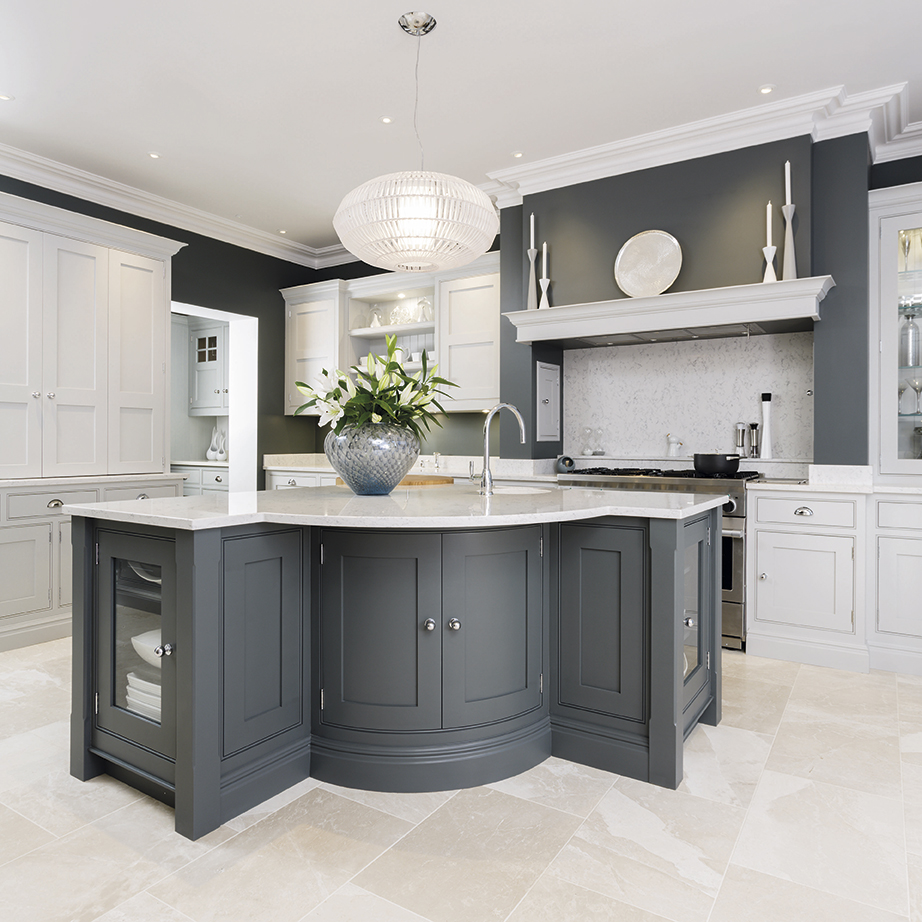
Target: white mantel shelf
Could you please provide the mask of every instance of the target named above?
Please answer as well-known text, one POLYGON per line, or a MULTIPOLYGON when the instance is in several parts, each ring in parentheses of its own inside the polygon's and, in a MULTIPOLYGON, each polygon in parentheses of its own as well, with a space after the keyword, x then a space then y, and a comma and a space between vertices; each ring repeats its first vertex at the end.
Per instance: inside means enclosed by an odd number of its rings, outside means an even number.
POLYGON ((705 339, 712 328, 806 319, 820 320, 819 304, 835 284, 831 276, 807 278, 684 292, 674 292, 646 298, 623 298, 612 300, 504 313, 516 327, 518 342, 576 339, 591 340, 618 335, 682 330, 705 339))

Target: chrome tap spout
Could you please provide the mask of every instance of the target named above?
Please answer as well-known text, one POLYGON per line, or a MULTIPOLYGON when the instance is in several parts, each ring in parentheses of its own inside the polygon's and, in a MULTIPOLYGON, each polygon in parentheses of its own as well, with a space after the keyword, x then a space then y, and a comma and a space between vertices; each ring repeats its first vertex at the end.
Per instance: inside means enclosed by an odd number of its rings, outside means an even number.
POLYGON ((516 407, 507 403, 502 403, 493 407, 487 414, 484 425, 484 459, 479 494, 488 496, 493 494, 493 479, 489 464, 489 430, 492 419, 501 409, 507 409, 513 413, 518 422, 520 430, 520 443, 525 444, 526 440, 525 423, 520 413, 516 407))

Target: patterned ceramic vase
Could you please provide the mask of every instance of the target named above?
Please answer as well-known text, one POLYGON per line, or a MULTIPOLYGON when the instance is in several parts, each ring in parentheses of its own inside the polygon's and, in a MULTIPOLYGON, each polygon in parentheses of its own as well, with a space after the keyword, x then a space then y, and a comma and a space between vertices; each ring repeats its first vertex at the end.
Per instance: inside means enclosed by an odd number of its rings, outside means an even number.
POLYGON ((340 434, 330 431, 324 440, 324 451, 332 466, 350 489, 358 495, 385 495, 390 493, 415 463, 420 451, 420 441, 412 431, 387 423, 369 423, 357 427, 345 427, 340 434))

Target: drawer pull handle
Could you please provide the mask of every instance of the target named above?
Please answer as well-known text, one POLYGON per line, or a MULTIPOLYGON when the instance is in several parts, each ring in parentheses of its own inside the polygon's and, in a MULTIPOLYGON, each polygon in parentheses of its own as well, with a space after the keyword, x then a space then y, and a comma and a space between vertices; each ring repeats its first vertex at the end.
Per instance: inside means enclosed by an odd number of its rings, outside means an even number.
POLYGON ((434 619, 429 618, 424 622, 423 626, 426 631, 434 631, 436 627, 436 623, 434 619))
POLYGON ((150 499, 149 495, 143 492, 137 496, 137 499, 141 500, 142 499, 150 499))
POLYGON ((292 478, 288 480, 288 485, 293 486, 297 486, 297 483, 296 479, 292 478))
POLYGON ((222 482, 222 478, 220 475, 216 475, 215 478, 215 482, 220 483, 222 482))
POLYGON ((456 618, 451 618, 448 623, 449 629, 453 631, 458 631, 461 627, 460 621, 456 618))
POLYGON ((47 508, 51 509, 54 508, 59 508, 63 506, 64 502, 59 499, 53 499, 47 503, 47 508))
POLYGON ((794 514, 800 516, 811 516, 814 514, 813 510, 806 506, 802 506, 794 510, 794 514))
POLYGON ((154 650, 155 655, 159 657, 167 656, 171 656, 175 649, 174 645, 168 643, 163 645, 158 645, 154 650))

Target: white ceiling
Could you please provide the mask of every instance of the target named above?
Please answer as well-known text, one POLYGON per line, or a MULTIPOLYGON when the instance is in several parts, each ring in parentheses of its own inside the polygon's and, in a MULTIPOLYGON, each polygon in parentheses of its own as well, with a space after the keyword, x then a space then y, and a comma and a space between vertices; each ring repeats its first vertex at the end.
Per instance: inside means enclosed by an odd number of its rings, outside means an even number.
MULTIPOLYGON (((0 173, 16 174, 5 166, 20 150, 239 224, 317 249, 338 243, 330 220, 341 197, 357 184, 382 173, 419 167, 419 152, 413 128, 415 40, 398 27, 397 18, 412 7, 375 0, 262 0, 161 0, 142 3, 123 0, 0 0, 0 91, 16 98, 0 104, 0 173)), ((438 28, 421 40, 419 126, 427 167, 486 185, 490 174, 573 152, 842 86, 849 96, 904 83, 900 129, 922 122, 922 4, 917 0, 670 0, 622 2, 618 0, 435 0, 424 8, 438 19, 438 28), (769 83, 778 87, 770 97, 760 96, 758 86, 769 83)))

